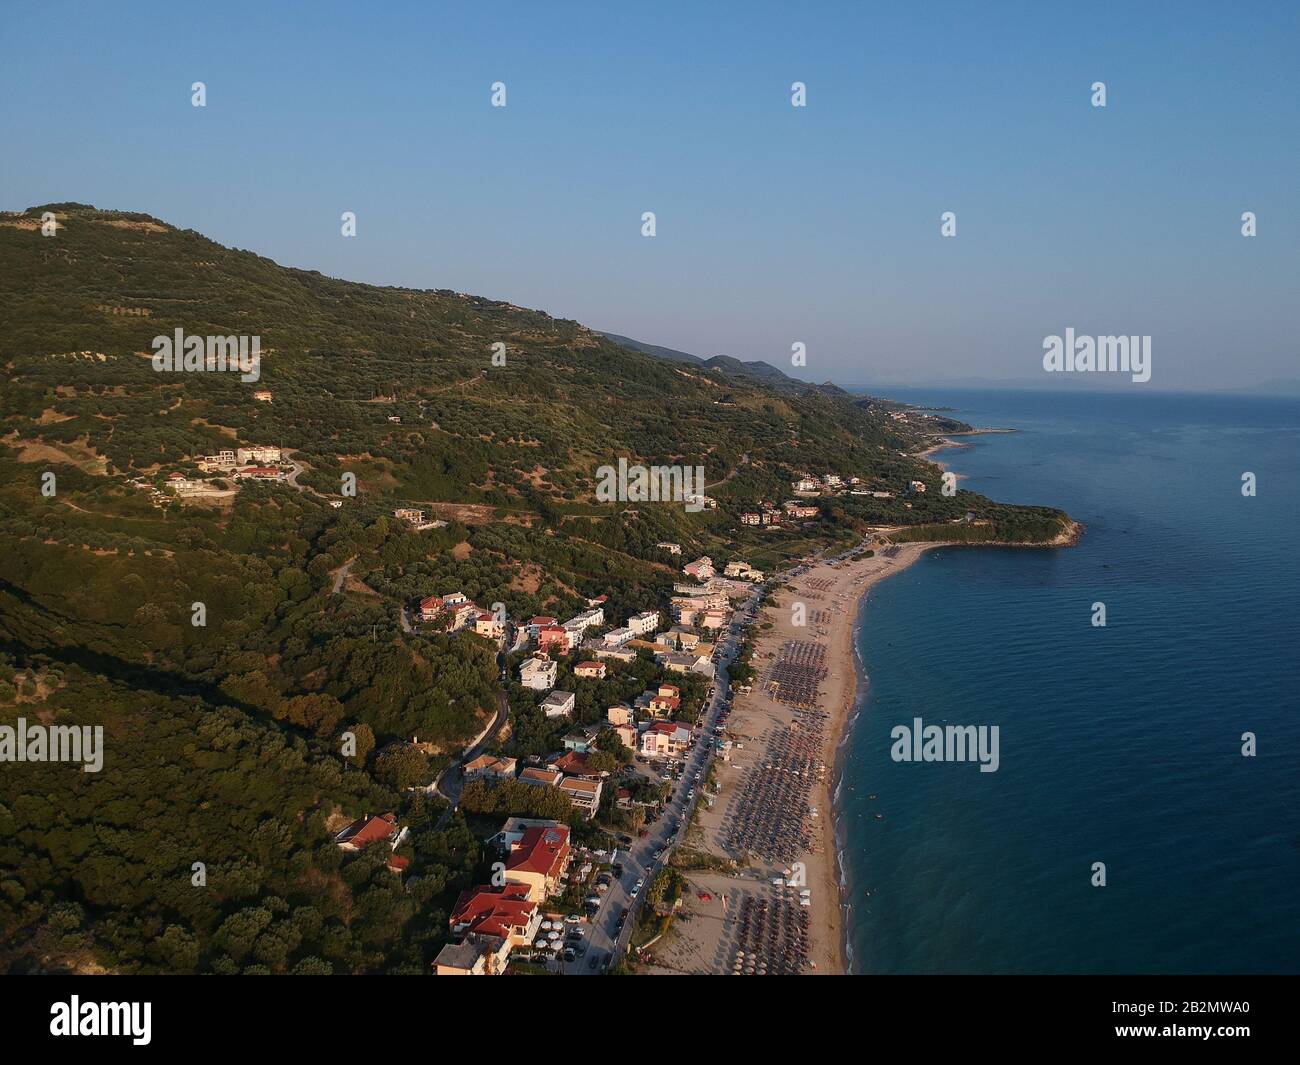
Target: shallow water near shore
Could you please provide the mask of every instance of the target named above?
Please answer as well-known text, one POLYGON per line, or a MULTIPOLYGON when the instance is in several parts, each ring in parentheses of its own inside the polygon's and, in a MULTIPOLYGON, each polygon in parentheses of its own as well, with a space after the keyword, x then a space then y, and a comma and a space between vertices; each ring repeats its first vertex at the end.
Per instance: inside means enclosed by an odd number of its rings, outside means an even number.
POLYGON ((1300 400, 1162 395, 1136 390, 1119 395, 991 392, 890 392, 892 398, 958 408, 953 416, 979 426, 1013 427, 1021 433, 960 438, 971 446, 935 456, 964 477, 960 485, 1003 501, 1061 506, 1087 526, 1080 545, 1065 550, 939 548, 870 591, 857 645, 869 677, 844 754, 836 807, 849 914, 845 922, 853 971, 867 973, 1293 972, 1300 968, 1300 555, 1300 400), (928 724, 999 725, 1001 768, 982 774, 974 763, 894 763, 889 729, 918 717, 928 724), (1257 474, 1258 496, 1242 498, 1242 472, 1257 474), (1242 733, 1258 736, 1258 756, 1242 757, 1242 733), (1107 627, 1092 626, 1093 603, 1106 603, 1107 627), (1094 862, 1105 862, 1107 886, 1091 886, 1094 862))

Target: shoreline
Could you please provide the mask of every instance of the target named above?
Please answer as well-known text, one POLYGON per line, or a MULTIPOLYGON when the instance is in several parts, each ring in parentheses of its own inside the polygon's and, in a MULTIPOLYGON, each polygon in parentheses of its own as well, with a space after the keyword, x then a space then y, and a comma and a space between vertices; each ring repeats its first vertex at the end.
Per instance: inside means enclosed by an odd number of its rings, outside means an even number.
POLYGON ((718 762, 718 798, 715 806, 702 814, 690 846, 716 858, 729 858, 736 849, 727 836, 749 823, 751 796, 744 788, 771 779, 803 778, 807 788, 786 791, 770 800, 795 821, 807 804, 807 838, 784 861, 754 853, 736 873, 698 869, 682 870, 692 883, 684 903, 690 920, 679 925, 677 938, 656 961, 655 972, 724 972, 731 942, 726 913, 746 896, 772 899, 790 890, 772 886, 770 880, 787 877, 795 862, 802 862, 810 897, 809 914, 808 975, 844 975, 849 971, 843 885, 844 873, 835 800, 852 723, 866 688, 856 650, 867 593, 879 582, 906 569, 932 547, 951 546, 948 542, 873 543, 873 556, 839 563, 814 562, 800 575, 772 590, 755 623, 753 664, 757 675, 751 693, 736 696, 727 729, 736 744, 728 762, 718 762), (824 648, 824 669, 811 714, 778 701, 764 682, 781 649, 790 641, 824 648), (806 738, 817 761, 807 772, 793 773, 767 768, 779 760, 779 744, 791 734, 806 738), (807 613, 805 624, 795 624, 793 606, 802 603, 807 613), (700 891, 714 897, 708 901, 699 900, 700 891), (715 901, 725 895, 728 905, 715 901))
MULTIPOLYGON (((772 589, 755 622, 753 664, 756 675, 752 692, 735 696, 726 734, 735 742, 729 761, 717 760, 718 797, 692 828, 689 847, 713 859, 731 859, 736 850, 727 835, 750 823, 752 796, 745 785, 789 775, 769 745, 790 733, 806 735, 811 716, 774 699, 765 682, 771 665, 788 641, 824 646, 825 675, 819 683, 813 718, 820 726, 820 765, 798 775, 809 778, 806 793, 808 838, 791 861, 744 852, 750 860, 732 872, 698 866, 681 870, 691 884, 683 899, 685 922, 676 922, 671 941, 658 952, 650 972, 728 974, 727 960, 736 946, 727 913, 745 899, 790 898, 790 886, 777 887, 769 881, 788 876, 794 861, 803 863, 810 897, 808 935, 809 975, 848 975, 853 961, 848 932, 850 905, 838 793, 844 781, 844 763, 856 723, 871 686, 857 646, 867 621, 868 595, 878 583, 909 568, 931 549, 943 547, 1067 547, 1076 542, 1084 527, 1073 523, 1050 543, 1025 544, 930 541, 881 542, 895 527, 873 529, 872 557, 838 563, 814 562, 801 574, 772 589), (791 606, 803 602, 808 618, 804 625, 794 625, 791 606)), ((796 821, 804 809, 800 795, 788 791, 765 798, 796 821)))
MULTIPOLYGON (((1074 519, 1050 542, 890 541, 903 526, 873 526, 862 544, 873 556, 839 562, 811 561, 803 572, 772 587, 751 628, 755 677, 750 693, 735 695, 726 734, 733 744, 728 758, 715 759, 717 795, 690 830, 689 847, 703 855, 705 862, 681 870, 688 880, 682 920, 651 964, 654 972, 728 973, 740 947, 729 911, 752 904, 807 907, 807 975, 848 975, 854 966, 847 922, 851 911, 839 794, 843 786, 847 752, 871 685, 859 648, 870 592, 878 583, 908 568, 934 547, 1060 548, 1075 545, 1085 528, 1074 519), (794 706, 777 698, 783 689, 768 682, 776 663, 782 685, 815 692, 805 706, 794 706), (782 826, 778 842, 762 834, 774 811, 782 826), (814 680, 800 670, 799 662, 813 661, 822 672, 814 680), (786 882, 800 863, 807 878, 800 883, 786 882), (799 749, 801 761, 789 762, 790 747, 799 749), (718 859, 735 866, 734 871, 717 867, 718 859)), ((923 458, 944 448, 968 446, 947 437, 1016 431, 996 429, 943 435, 918 455, 923 458)))

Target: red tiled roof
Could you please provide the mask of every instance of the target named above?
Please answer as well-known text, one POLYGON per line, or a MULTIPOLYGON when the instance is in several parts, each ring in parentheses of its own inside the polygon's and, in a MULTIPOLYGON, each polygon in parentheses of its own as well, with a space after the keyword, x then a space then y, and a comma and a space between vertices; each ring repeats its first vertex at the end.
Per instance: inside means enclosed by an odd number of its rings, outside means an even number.
POLYGON ((551 764, 564 773, 581 775, 592 772, 587 764, 587 755, 576 752, 568 752, 562 756, 554 760, 551 764))
POLYGON ((514 845, 506 864, 507 871, 518 871, 538 873, 551 877, 558 876, 569 854, 569 830, 567 826, 532 826, 525 830, 519 842, 514 845))
POLYGON ((396 814, 391 812, 383 815, 368 815, 355 821, 335 838, 339 843, 349 843, 358 848, 363 847, 375 841, 388 840, 397 834, 398 828, 396 814))
POLYGON ((464 926, 463 931, 472 932, 505 938, 525 929, 537 911, 537 904, 528 900, 529 886, 525 884, 509 883, 500 888, 481 886, 462 892, 455 905, 449 923, 453 929, 464 926))

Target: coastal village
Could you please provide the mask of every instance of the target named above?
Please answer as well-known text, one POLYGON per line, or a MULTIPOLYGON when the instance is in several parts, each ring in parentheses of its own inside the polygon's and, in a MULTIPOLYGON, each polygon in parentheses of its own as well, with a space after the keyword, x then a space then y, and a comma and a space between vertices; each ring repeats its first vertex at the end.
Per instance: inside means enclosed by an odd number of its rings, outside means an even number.
MULTIPOLYGON (((513 661, 509 679, 537 698, 536 706, 547 722, 573 722, 552 753, 522 757, 487 749, 459 766, 465 786, 524 785, 561 795, 574 815, 567 819, 507 816, 483 841, 499 855, 500 876, 462 892, 448 919, 449 942, 432 963, 438 975, 498 975, 522 966, 549 971, 608 970, 618 950, 594 951, 587 940, 605 898, 623 874, 618 849, 633 849, 657 820, 665 823, 675 845, 704 855, 702 870, 683 873, 666 865, 668 844, 648 856, 658 871, 650 888, 638 877, 616 921, 615 945, 643 889, 655 895, 638 919, 659 932, 627 947, 652 971, 719 971, 719 962, 698 949, 727 955, 736 974, 816 972, 819 950, 824 972, 837 966, 811 919, 815 899, 806 868, 824 849, 827 800, 817 800, 831 765, 822 686, 828 675, 824 638, 855 596, 835 588, 834 601, 810 609, 812 632, 749 651, 763 684, 716 684, 723 634, 742 639, 737 604, 761 601, 768 577, 740 558, 718 565, 707 554, 683 563, 665 605, 647 604, 619 619, 607 616, 608 595, 595 596, 569 618, 539 615, 516 621, 452 588, 429 593, 403 608, 404 625, 411 631, 450 635, 469 633, 490 643, 503 661, 513 661), (582 684, 596 684, 638 660, 654 662, 657 676, 639 695, 608 705, 601 719, 582 725, 573 720, 582 684), (694 937, 666 935, 676 916, 720 908, 719 943, 703 949, 694 937), (688 678, 700 678, 708 693, 689 704, 682 692, 688 678), (697 760, 680 796, 683 812, 673 814, 674 790, 697 760), (728 721, 734 709, 743 709, 744 728, 728 721), (561 665, 575 688, 560 688, 561 665), (577 837, 574 822, 591 826, 577 837)), ((297 468, 280 447, 250 444, 199 457, 196 466, 226 483, 171 472, 165 487, 178 500, 220 498, 246 482, 289 483, 297 468)), ((820 518, 822 498, 849 494, 893 498, 892 490, 863 488, 859 477, 827 473, 791 481, 793 499, 738 512, 741 525, 771 527, 820 518)), ((410 832, 391 811, 363 815, 336 832, 335 843, 345 853, 380 846, 390 874, 406 878, 412 860, 399 852, 410 832)), ((447 526, 419 506, 397 506, 392 517, 417 532, 447 526)), ((799 588, 802 600, 821 600, 834 582, 823 577, 799 588)), ((820 908, 838 911, 837 889, 828 873, 821 884, 820 908)), ((664 540, 655 545, 669 557, 681 558, 682 545, 664 540)), ((899 495, 924 493, 926 484, 912 480, 899 495)), ((838 915, 826 914, 826 927, 837 928, 838 915)), ((438 780, 420 787, 437 792, 438 780)))
MULTIPOLYGON (((492 882, 462 890, 447 920, 449 938, 431 965, 437 975, 498 975, 512 971, 605 972, 623 956, 650 972, 810 973, 842 970, 838 889, 828 851, 829 772, 853 679, 831 671, 827 639, 844 629, 866 577, 804 574, 809 558, 769 583, 767 573, 738 558, 720 564, 705 554, 683 563, 665 604, 647 603, 619 618, 607 615, 609 595, 599 594, 569 618, 541 615, 516 620, 452 587, 434 590, 401 608, 404 629, 429 635, 469 633, 491 644, 503 664, 502 684, 517 683, 548 723, 569 723, 553 751, 516 757, 495 743, 454 767, 468 788, 528 787, 561 796, 573 814, 563 819, 511 815, 481 827, 483 844, 498 857, 492 882), (636 662, 653 662, 656 676, 639 694, 607 705, 599 721, 577 722, 575 710, 583 685, 597 685, 636 662), (781 634, 753 640, 754 613, 740 619, 736 612, 784 586, 808 606, 808 627, 791 632, 781 611, 767 610, 764 627, 781 634), (638 858, 646 873, 626 888, 624 867, 652 829, 668 832, 663 843, 638 858), (741 658, 746 684, 718 678, 724 662, 741 658), (600 917, 618 909, 605 949, 596 948, 600 917), (669 865, 669 850, 693 856, 669 865), (637 930, 622 943, 629 920, 637 930)), ((176 470, 152 490, 157 505, 170 496, 181 502, 228 500, 246 483, 295 484, 299 467, 281 447, 250 443, 193 459, 203 478, 176 470)), ((773 530, 821 519, 826 501, 848 496, 906 500, 927 491, 924 481, 870 488, 857 476, 829 472, 791 480, 791 498, 736 510, 739 525, 773 530)), ((409 827, 390 811, 365 814, 336 831, 334 842, 345 854, 380 847, 387 871, 400 880, 410 877, 409 827)), ((394 506, 392 517, 415 532, 445 527, 424 506, 394 506)), ((887 572, 901 549, 890 547, 874 569, 887 572)), ((680 560, 682 545, 660 540, 656 549, 680 560)), ((442 775, 415 789, 438 793, 442 775)), ((846 555, 829 566, 863 565, 846 555)), ((704 509, 716 509, 716 499, 699 496, 704 509)))
MULTIPOLYGON (((784 523, 814 520, 822 516, 822 506, 812 501, 820 497, 844 496, 889 499, 895 498, 895 491, 881 488, 866 488, 858 476, 842 476, 836 473, 827 473, 819 477, 805 474, 791 483, 794 498, 786 500, 778 506, 773 502, 764 499, 751 509, 741 510, 738 523, 745 526, 772 528, 780 526, 784 523)), ((924 493, 927 486, 920 480, 910 480, 901 495, 912 495, 924 493)), ((905 502, 904 506, 910 509, 912 504, 905 502)))
MULTIPOLYGON (((485 842, 500 854, 498 881, 464 890, 448 918, 451 939, 433 965, 439 975, 497 975, 513 964, 556 968, 583 961, 586 933, 606 894, 622 872, 616 852, 646 836, 646 826, 666 816, 668 794, 691 753, 707 749, 725 762, 734 747, 724 728, 705 729, 702 705, 687 706, 682 677, 701 677, 712 698, 720 631, 732 624, 735 605, 754 596, 766 574, 737 559, 718 569, 707 555, 684 564, 664 611, 650 604, 620 620, 606 616, 607 595, 590 598, 586 608, 566 620, 544 615, 512 621, 452 589, 426 595, 409 607, 410 616, 424 631, 452 634, 469 631, 518 661, 512 679, 539 698, 537 706, 548 721, 573 719, 576 693, 556 687, 561 662, 579 684, 604 680, 610 671, 648 657, 660 679, 634 698, 608 706, 601 720, 565 731, 561 745, 547 756, 521 758, 488 750, 463 762, 463 781, 490 787, 512 784, 553 790, 565 798, 579 823, 593 825, 580 844, 570 823, 549 818, 507 817, 485 842), (603 830, 592 824, 602 809, 613 811, 619 820, 603 830), (627 764, 613 766, 602 750, 623 749, 627 764)), ((403 877, 410 862, 398 852, 408 832, 391 811, 355 820, 335 835, 336 845, 348 852, 373 844, 384 848, 388 869, 403 877)), ((398 514, 418 527, 422 514, 398 514)))
MULTIPOLYGON (((565 799, 574 816, 480 818, 485 843, 497 856, 493 880, 462 891, 448 918, 449 941, 432 964, 437 975, 498 975, 513 971, 604 972, 622 950, 646 972, 722 972, 751 975, 841 971, 839 894, 828 833, 832 755, 854 690, 848 632, 862 588, 920 554, 921 545, 891 546, 872 537, 831 560, 805 560, 775 579, 739 559, 719 567, 706 555, 684 563, 663 611, 651 605, 620 618, 607 616, 604 594, 568 619, 542 615, 513 621, 450 589, 426 595, 410 606, 413 619, 432 632, 472 632, 516 663, 510 679, 532 694, 547 721, 572 721, 577 692, 557 687, 562 664, 578 684, 596 683, 640 657, 653 659, 660 679, 635 698, 609 705, 600 721, 570 728, 550 755, 521 757, 490 749, 468 758, 461 768, 466 786, 551 788, 565 799), (685 707, 680 679, 692 675, 710 684, 702 705, 685 707), (729 661, 752 660, 752 682, 717 684, 729 661), (781 597, 788 592, 808 605, 807 626, 794 628, 781 597), (763 617, 770 632, 739 649, 746 630, 763 617), (624 889, 632 863, 644 863, 647 872, 624 889), (600 758, 602 752, 622 749, 624 763, 600 758), (733 650, 720 655, 730 633, 733 650), (609 818, 634 810, 635 819, 609 818)), ((405 830, 392 813, 378 813, 349 824, 335 838, 340 849, 369 841, 385 848, 390 871, 400 878, 408 865, 398 853, 405 830)))

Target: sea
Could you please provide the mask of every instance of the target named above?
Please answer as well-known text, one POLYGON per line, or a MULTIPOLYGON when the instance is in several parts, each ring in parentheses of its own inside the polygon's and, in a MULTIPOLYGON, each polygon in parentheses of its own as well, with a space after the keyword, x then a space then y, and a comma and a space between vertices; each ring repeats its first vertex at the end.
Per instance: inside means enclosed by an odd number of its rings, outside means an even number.
POLYGON ((939 548, 869 591, 858 620, 857 648, 866 676, 841 756, 836 809, 852 973, 1114 974, 1295 973, 1300 969, 1300 399, 1147 393, 1125 394, 891 390, 888 397, 941 408, 973 426, 1015 429, 1015 433, 958 438, 970 446, 935 455, 962 478, 960 485, 1000 501, 1061 507, 1087 527, 1078 546, 1063 549, 939 548), (924 724, 998 726, 998 771, 982 773, 974 762, 895 762, 891 729, 921 718, 924 724), (1254 475, 1254 495, 1242 494, 1247 473, 1254 475))

